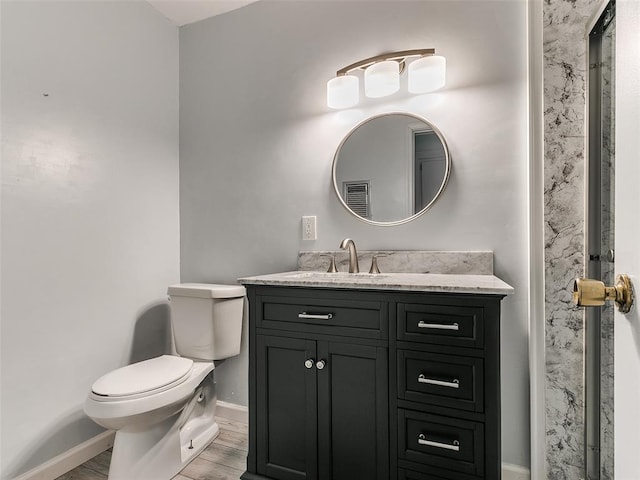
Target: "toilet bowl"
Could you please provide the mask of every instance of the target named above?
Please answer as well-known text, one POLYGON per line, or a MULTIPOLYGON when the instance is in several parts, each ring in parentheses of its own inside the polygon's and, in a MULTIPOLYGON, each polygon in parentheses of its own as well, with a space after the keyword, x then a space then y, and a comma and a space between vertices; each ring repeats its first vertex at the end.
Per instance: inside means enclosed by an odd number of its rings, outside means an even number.
POLYGON ((213 362, 197 362, 181 357, 166 355, 127 366, 109 373, 95 382, 85 404, 85 413, 100 425, 108 429, 119 430, 128 427, 137 427, 142 424, 155 423, 181 410, 199 385, 214 368, 213 362), (146 383, 145 388, 141 390, 135 386, 146 383), (155 378, 149 377, 154 374, 155 378))
POLYGON ((178 353, 197 351, 197 358, 175 355, 164 355, 120 368, 100 377, 93 385, 84 405, 85 413, 101 426, 116 431, 109 472, 109 480, 169 480, 210 444, 220 432, 214 418, 216 401, 214 374, 214 360, 239 354, 244 292, 244 287, 201 284, 185 284, 170 287, 172 323, 174 327, 174 335, 181 334, 182 342, 178 353))

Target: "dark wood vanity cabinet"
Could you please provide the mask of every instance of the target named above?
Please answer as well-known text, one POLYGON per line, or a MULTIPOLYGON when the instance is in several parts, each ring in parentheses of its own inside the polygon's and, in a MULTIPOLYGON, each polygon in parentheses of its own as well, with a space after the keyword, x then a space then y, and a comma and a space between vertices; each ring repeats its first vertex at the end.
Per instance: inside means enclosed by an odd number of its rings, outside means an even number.
POLYGON ((386 441, 381 444, 375 439, 388 437, 387 376, 387 350, 380 347, 323 340, 310 340, 258 334, 256 341, 256 395, 257 472, 274 479, 352 479, 356 478, 385 479, 388 469, 386 441))
POLYGON ((500 296, 290 287, 246 285, 250 304, 249 407, 249 455, 244 480, 396 480, 500 480, 500 410, 499 349, 500 296))

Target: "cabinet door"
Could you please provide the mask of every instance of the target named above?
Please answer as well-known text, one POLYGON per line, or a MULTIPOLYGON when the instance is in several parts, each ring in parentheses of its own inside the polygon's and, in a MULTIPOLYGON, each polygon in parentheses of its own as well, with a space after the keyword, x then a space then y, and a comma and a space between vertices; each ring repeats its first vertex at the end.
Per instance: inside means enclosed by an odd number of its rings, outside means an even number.
POLYGON ((309 340, 256 335, 257 425, 257 465, 258 473, 280 480, 317 480, 317 394, 315 356, 316 342, 309 340), (311 368, 305 362, 312 359, 311 368))
POLYGON ((352 480, 356 479, 385 480, 389 479, 389 462, 387 349, 379 347, 331 342, 318 341, 318 360, 325 362, 323 368, 317 370, 318 394, 319 480, 352 480))

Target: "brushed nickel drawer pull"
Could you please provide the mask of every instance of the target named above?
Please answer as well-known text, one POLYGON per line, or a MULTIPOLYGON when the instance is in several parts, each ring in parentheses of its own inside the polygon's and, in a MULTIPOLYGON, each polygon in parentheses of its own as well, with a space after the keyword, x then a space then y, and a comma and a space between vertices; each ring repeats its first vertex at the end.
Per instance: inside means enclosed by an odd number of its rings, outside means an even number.
POLYGON ((418 444, 428 446, 444 449, 451 450, 458 452, 460 450, 459 441, 454 439, 453 444, 448 444, 437 442, 426 440, 426 436, 423 434, 419 434, 418 439, 418 444))
POLYGON ((419 374, 417 381, 420 383, 435 385, 453 388, 460 388, 459 380, 455 379, 450 382, 437 380, 428 378, 426 378, 424 374, 419 374))
POLYGON ((434 329, 443 330, 454 330, 458 331, 459 329, 459 325, 458 323, 448 324, 433 324, 427 323, 423 321, 421 321, 416 325, 420 328, 434 329))
POLYGON ((334 318, 332 313, 322 314, 317 314, 311 313, 303 312, 298 314, 298 318, 303 319, 321 319, 326 320, 334 318))

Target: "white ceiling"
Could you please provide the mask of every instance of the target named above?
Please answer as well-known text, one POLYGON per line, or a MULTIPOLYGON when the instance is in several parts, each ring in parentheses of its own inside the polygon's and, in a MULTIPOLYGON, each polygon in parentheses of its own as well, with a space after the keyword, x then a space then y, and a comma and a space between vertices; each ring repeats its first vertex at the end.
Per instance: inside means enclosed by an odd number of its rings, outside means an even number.
POLYGON ((147 0, 150 4, 166 17, 178 26, 184 25, 217 15, 245 6, 259 0, 147 0))

